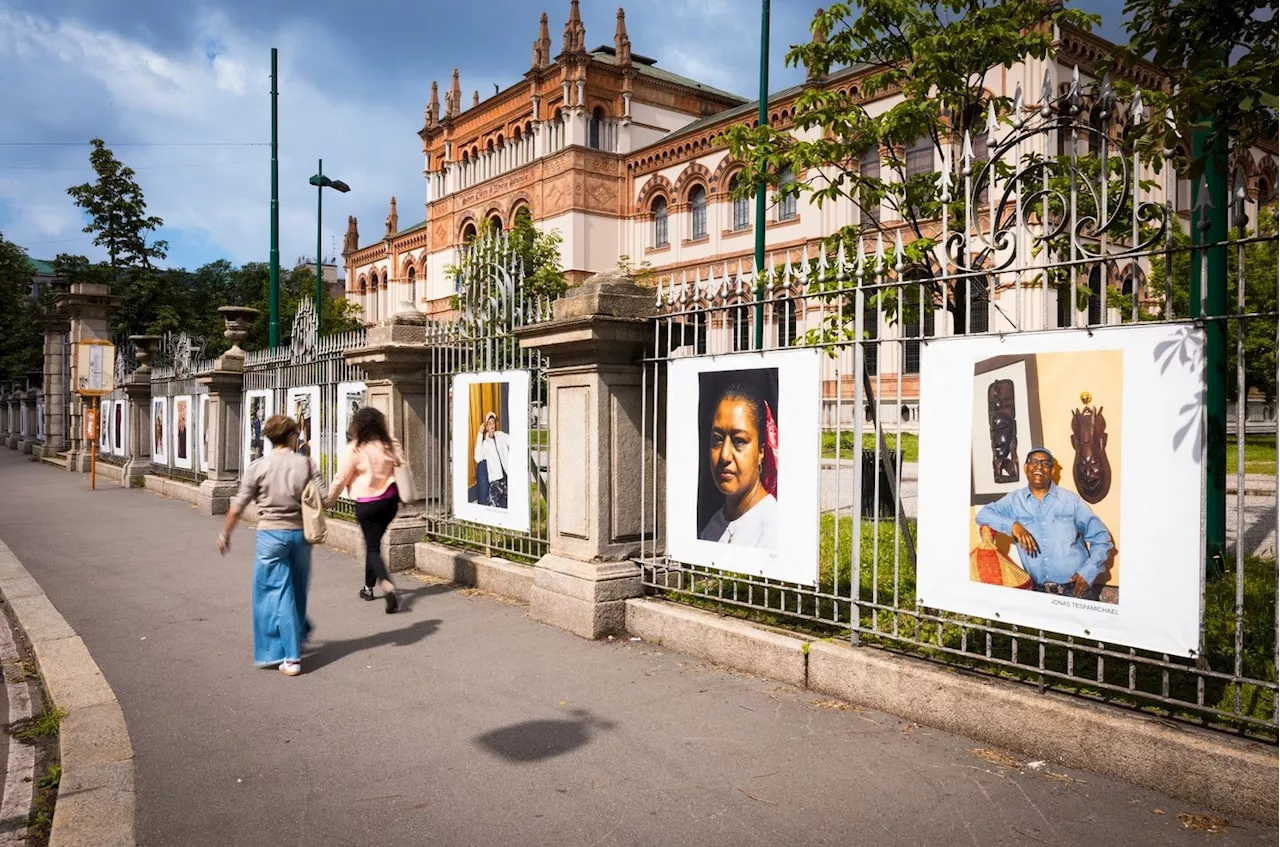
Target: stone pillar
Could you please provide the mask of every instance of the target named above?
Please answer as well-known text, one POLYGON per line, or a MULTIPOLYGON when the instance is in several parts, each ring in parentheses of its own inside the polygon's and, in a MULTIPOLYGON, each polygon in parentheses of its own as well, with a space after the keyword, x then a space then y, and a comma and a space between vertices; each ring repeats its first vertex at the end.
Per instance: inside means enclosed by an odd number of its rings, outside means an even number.
POLYGON ((24 439, 22 433, 26 392, 25 387, 19 387, 18 383, 14 383, 9 398, 9 424, 10 430, 7 435, 6 444, 10 449, 18 450, 24 439))
POLYGON ((391 435, 399 440, 407 456, 417 491, 418 501, 408 504, 402 504, 383 541, 383 553, 389 569, 398 571, 412 570, 415 565, 414 545, 424 539, 426 523, 423 497, 426 485, 427 430, 426 425, 427 395, 427 368, 431 360, 432 350, 426 343, 426 316, 414 309, 405 309, 368 330, 365 347, 345 351, 346 361, 365 370, 370 405, 386 414, 391 435))
POLYGON ((65 420, 68 387, 66 379, 66 356, 65 343, 69 325, 65 319, 57 315, 49 315, 44 320, 44 371, 42 385, 44 403, 42 428, 44 436, 43 443, 34 452, 38 457, 51 456, 66 450, 68 446, 65 420))
POLYGON ((207 515, 226 514, 238 487, 242 453, 244 373, 244 352, 239 345, 247 335, 259 310, 246 307, 226 306, 219 309, 226 323, 225 337, 232 342, 232 348, 216 360, 212 370, 197 375, 197 382, 208 386, 208 420, 201 424, 208 427, 209 470, 207 478, 199 487, 197 504, 198 512, 207 515))
POLYGON ((13 384, 7 382, 0 385, 0 445, 7 445, 11 430, 10 420, 16 421, 16 417, 13 413, 10 401, 13 393, 13 384))
MULTIPOLYGON (((69 290, 55 296, 55 306, 59 313, 69 320, 69 337, 72 344, 89 340, 110 341, 108 317, 119 298, 110 295, 110 286, 102 283, 77 282, 71 285, 69 290)), ((83 439, 83 412, 85 400, 73 391, 78 379, 74 359, 71 363, 71 382, 68 394, 71 412, 67 469, 74 472, 89 472, 90 452, 83 439)))
POLYGON ((38 438, 38 421, 37 408, 42 392, 40 387, 33 381, 25 395, 22 406, 22 418, 26 433, 19 445, 20 451, 25 454, 32 454, 35 448, 40 442, 38 438))
POLYGON ((139 366, 129 377, 123 388, 128 401, 126 462, 123 468, 121 483, 125 488, 141 485, 143 478, 152 471, 151 453, 153 443, 150 417, 151 381, 152 371, 151 364, 160 336, 131 336, 139 366))
POLYGON ((641 466, 643 353, 653 336, 647 321, 652 312, 653 294, 614 270, 594 276, 555 302, 553 320, 517 330, 522 346, 537 348, 547 356, 550 423, 549 552, 535 566, 530 615, 589 639, 623 631, 625 624, 625 600, 642 594, 640 568, 629 559, 639 552, 642 533, 640 500, 645 468, 641 466))

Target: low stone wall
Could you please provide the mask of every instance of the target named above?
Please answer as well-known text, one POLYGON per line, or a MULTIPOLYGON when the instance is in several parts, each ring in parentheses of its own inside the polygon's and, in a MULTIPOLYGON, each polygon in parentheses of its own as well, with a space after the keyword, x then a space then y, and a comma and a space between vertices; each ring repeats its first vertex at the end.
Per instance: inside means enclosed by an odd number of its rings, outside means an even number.
POLYGON ((416 569, 431 576, 461 585, 478 588, 525 604, 529 603, 534 577, 533 567, 429 542, 421 542, 415 545, 416 569))

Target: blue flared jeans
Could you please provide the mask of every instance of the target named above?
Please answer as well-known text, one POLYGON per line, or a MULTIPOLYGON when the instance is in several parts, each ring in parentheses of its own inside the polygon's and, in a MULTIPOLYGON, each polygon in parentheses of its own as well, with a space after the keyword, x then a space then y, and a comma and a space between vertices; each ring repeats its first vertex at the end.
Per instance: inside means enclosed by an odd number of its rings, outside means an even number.
POLYGON ((265 666, 300 660, 302 644, 311 630, 306 611, 311 553, 311 546, 306 540, 302 530, 258 530, 257 535, 253 582, 254 664, 265 666))

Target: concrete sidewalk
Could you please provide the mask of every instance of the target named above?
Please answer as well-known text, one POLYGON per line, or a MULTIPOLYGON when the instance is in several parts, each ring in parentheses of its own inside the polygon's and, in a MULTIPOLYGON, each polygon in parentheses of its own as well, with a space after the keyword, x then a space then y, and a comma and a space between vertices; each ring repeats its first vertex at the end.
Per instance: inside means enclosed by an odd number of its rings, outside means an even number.
POLYGON ((89 493, 85 476, 61 473, 0 450, 0 533, 90 649, 124 709, 136 756, 139 843, 151 845, 491 845, 1098 844, 1274 844, 1274 830, 1240 821, 1219 836, 1182 828, 1178 814, 1208 812, 1114 780, 1051 768, 1022 768, 971 741, 828 701, 776 682, 730 673, 640 642, 587 642, 527 619, 521 606, 400 576, 410 598, 406 613, 391 616, 356 597, 362 571, 351 558, 322 548, 314 553, 311 612, 320 642, 298 679, 251 667, 249 591, 253 531, 241 526, 226 560, 213 549, 219 521, 146 492, 112 488, 89 493))

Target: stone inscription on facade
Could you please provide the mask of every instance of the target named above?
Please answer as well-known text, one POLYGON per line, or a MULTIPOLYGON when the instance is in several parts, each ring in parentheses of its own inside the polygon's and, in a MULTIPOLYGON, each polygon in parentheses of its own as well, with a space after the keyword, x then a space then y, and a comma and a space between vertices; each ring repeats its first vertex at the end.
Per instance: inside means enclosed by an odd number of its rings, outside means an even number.
POLYGON ((535 181, 535 168, 529 168, 521 172, 507 177, 491 180, 483 185, 459 195, 456 201, 457 207, 467 207, 498 194, 527 186, 535 181))

